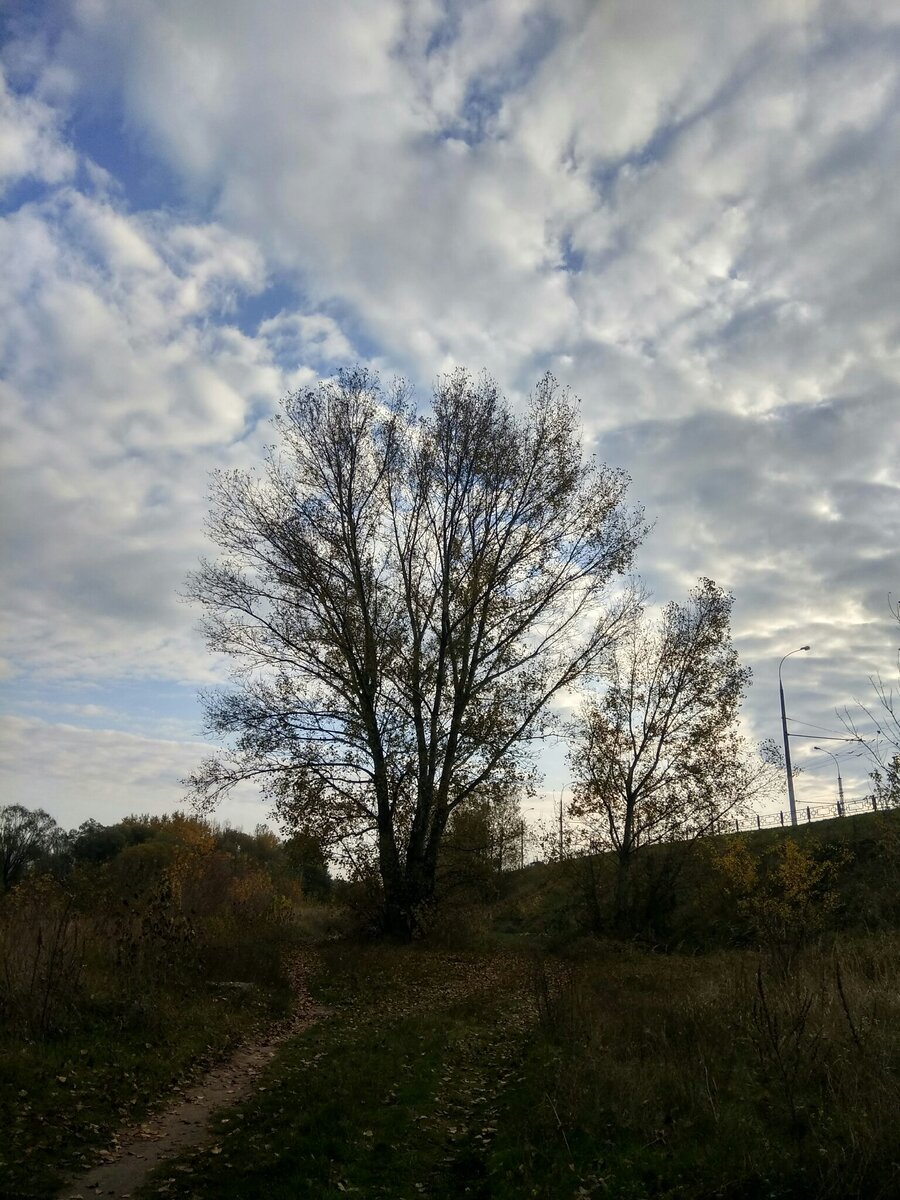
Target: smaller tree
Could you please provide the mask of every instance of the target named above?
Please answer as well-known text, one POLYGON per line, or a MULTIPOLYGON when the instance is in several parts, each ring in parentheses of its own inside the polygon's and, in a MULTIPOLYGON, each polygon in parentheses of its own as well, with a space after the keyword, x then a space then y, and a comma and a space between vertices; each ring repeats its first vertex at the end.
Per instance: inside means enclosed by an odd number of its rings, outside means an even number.
POLYGON ((299 877, 300 885, 305 895, 314 899, 325 900, 331 892, 332 882, 328 867, 328 857, 320 840, 309 832, 300 830, 292 834, 284 844, 284 848, 288 861, 299 877))
POLYGON ((65 836, 55 820, 42 809, 29 810, 20 805, 11 805, 0 808, 0 889, 5 892, 21 881, 30 865, 46 855, 60 848, 65 836))
POLYGON ((607 689, 602 696, 589 700, 576 721, 570 759, 575 781, 571 814, 587 822, 594 844, 611 848, 617 856, 616 919, 620 921, 627 915, 629 870, 636 852, 652 843, 692 838, 715 831, 722 819, 749 798, 762 773, 748 767, 749 757, 737 730, 738 712, 751 671, 741 666, 731 642, 730 619, 733 597, 706 577, 692 591, 687 604, 670 603, 655 624, 642 615, 610 656, 607 689))
MULTIPOLYGON (((840 715, 845 727, 865 752, 873 768, 870 774, 873 786, 872 795, 881 808, 900 805, 900 649, 898 647, 896 693, 891 682, 878 674, 869 677, 875 701, 857 702, 857 711, 853 714, 848 708, 840 715)), ((892 614, 900 625, 900 600, 894 607, 888 601, 892 614)))
POLYGON ((525 781, 514 776, 492 780, 453 812, 442 854, 441 866, 444 883, 495 880, 502 872, 517 869, 523 864, 527 832, 519 800, 519 790, 525 781))

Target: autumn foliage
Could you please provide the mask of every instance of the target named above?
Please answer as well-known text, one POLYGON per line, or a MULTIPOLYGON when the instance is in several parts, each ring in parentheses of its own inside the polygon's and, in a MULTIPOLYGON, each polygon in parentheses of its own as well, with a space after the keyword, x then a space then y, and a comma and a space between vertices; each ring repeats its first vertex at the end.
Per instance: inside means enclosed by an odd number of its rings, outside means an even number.
POLYGON ((24 876, 0 902, 0 1010, 7 1022, 34 1037, 51 1037, 99 1006, 123 1008, 143 1003, 160 988, 197 986, 217 980, 271 978, 279 971, 276 945, 304 897, 300 881, 279 840, 263 828, 253 837, 181 815, 131 818, 109 828, 88 821, 39 869, 24 876))

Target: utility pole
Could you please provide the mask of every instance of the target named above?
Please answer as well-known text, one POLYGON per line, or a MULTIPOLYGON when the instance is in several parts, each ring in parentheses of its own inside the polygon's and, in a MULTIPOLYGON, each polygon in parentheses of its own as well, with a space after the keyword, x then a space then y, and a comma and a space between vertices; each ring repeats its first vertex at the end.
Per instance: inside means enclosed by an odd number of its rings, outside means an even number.
POLYGON ((787 785, 791 822, 792 826, 797 826, 797 817, 789 743, 784 693, 781 675, 782 666, 786 658, 801 651, 809 651, 811 646, 805 645, 783 656, 779 664, 778 672, 780 701, 787 785))
POLYGON ((563 799, 564 793, 569 784, 564 784, 560 792, 559 801, 559 857, 561 862, 564 857, 564 839, 563 816, 563 799))

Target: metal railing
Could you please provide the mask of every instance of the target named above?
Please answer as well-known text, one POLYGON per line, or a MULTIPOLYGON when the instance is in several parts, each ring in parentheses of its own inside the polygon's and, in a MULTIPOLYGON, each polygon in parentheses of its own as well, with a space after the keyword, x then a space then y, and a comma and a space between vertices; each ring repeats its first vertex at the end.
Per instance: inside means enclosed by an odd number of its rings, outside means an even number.
MULTIPOLYGON (((846 799, 842 803, 834 801, 819 801, 806 805, 798 804, 797 809, 798 824, 803 824, 843 817, 865 812, 880 811, 876 796, 870 796, 863 799, 846 799)), ((737 832, 768 828, 785 827, 790 825, 790 810, 778 810, 759 814, 754 814, 743 819, 723 819, 721 832, 732 831, 737 832)))
MULTIPOLYGON (((842 804, 834 800, 820 801, 797 805, 798 826, 866 813, 896 811, 900 804, 879 802, 876 796, 869 796, 858 799, 845 799, 842 804)), ((721 835, 775 828, 791 828, 790 809, 784 809, 749 815, 742 818, 724 816, 714 828, 708 829, 707 833, 721 835)), ((526 839, 531 843, 532 855, 527 861, 531 863, 556 860, 556 832, 547 825, 542 827, 525 823, 529 833, 522 839, 521 866, 526 864, 525 843, 526 839), (533 851, 537 845, 544 845, 543 850, 533 851), (548 853, 546 848, 553 842, 553 849, 548 853)), ((590 847, 580 843, 576 834, 574 840, 569 839, 561 857, 576 858, 596 850, 596 846, 590 847)))

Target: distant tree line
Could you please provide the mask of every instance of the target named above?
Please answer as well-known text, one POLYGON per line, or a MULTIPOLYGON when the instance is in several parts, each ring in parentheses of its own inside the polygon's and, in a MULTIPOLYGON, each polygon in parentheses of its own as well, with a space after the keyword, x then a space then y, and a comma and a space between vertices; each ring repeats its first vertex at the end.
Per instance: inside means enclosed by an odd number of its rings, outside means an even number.
POLYGON ((282 840, 261 824, 252 834, 185 815, 133 815, 107 826, 90 818, 68 833, 46 811, 17 805, 0 806, 0 861, 2 892, 6 892, 30 876, 45 873, 61 880, 80 868, 99 867, 118 861, 121 870, 132 869, 139 874, 162 870, 173 862, 185 846, 203 844, 210 853, 229 859, 234 867, 258 868, 295 880, 305 895, 317 899, 328 895, 332 882, 323 848, 308 834, 298 833, 282 840))

